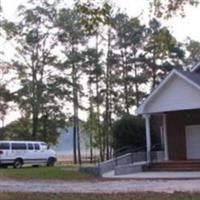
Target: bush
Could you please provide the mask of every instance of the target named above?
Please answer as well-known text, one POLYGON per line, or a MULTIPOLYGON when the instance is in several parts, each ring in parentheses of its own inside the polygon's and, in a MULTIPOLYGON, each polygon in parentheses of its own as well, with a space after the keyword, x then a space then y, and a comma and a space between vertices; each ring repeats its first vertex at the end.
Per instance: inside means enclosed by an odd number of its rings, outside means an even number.
POLYGON ((137 148, 144 147, 145 149, 145 126, 144 121, 141 117, 130 115, 124 115, 121 119, 116 121, 113 126, 113 142, 114 150, 116 151, 120 149, 128 147, 131 148, 137 148))

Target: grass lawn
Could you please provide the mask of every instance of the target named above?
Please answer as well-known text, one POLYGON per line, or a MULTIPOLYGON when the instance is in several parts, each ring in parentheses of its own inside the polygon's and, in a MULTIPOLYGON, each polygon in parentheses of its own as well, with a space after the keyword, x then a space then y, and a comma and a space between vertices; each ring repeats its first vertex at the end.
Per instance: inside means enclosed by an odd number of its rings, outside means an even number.
POLYGON ((72 194, 55 194, 35 193, 0 193, 0 200, 25 200, 23 199, 30 200, 36 200, 40 199, 45 200, 199 200, 200 198, 200 194, 181 193, 169 194, 152 194, 147 193, 127 194, 126 195, 118 194, 107 195, 102 194, 96 195, 90 194, 86 195, 72 194))
POLYGON ((6 169, 0 168, 0 179, 8 178, 22 180, 32 179, 58 180, 85 180, 95 178, 92 176, 84 173, 78 172, 78 167, 72 166, 57 166, 55 167, 36 167, 38 168, 30 167, 25 167, 20 169, 16 169, 10 168, 6 169))

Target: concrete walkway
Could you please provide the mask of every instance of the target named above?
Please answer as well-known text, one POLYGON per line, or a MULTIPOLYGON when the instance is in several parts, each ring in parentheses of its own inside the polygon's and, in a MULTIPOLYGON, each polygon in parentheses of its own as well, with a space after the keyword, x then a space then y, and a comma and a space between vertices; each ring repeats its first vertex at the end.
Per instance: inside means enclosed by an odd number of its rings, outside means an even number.
POLYGON ((200 181, 200 172, 165 172, 141 172, 132 174, 122 175, 114 175, 114 170, 103 175, 104 178, 121 179, 135 179, 146 180, 151 179, 158 180, 162 179, 167 180, 171 179, 172 180, 189 179, 199 179, 200 181))

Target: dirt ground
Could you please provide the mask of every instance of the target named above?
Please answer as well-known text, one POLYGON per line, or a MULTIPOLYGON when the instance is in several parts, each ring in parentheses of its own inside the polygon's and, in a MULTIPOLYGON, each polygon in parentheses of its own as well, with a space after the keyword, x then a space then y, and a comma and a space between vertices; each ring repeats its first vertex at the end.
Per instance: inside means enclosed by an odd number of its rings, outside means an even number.
POLYGON ((181 192, 200 192, 200 180, 161 180, 157 181, 147 180, 123 180, 89 181, 48 181, 37 180, 31 181, 27 181, 5 180, 0 180, 0 192, 36 192, 57 193, 61 192, 68 193, 115 193, 138 192, 164 192, 168 193, 181 192))

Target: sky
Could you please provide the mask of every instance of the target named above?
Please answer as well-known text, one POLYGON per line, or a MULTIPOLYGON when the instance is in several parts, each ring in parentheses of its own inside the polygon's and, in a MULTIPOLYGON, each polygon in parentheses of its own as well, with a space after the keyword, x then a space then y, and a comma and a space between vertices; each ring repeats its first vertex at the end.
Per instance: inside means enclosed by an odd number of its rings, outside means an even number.
MULTIPOLYGON (((188 37, 200 41, 200 29, 197 25, 198 19, 200 19, 200 11, 199 13, 200 8, 195 8, 188 6, 186 9, 186 16, 185 18, 179 17, 174 17, 171 19, 167 21, 163 21, 164 24, 169 27, 171 31, 174 35, 179 41, 183 41, 188 37)), ((148 20, 149 14, 148 10, 149 6, 149 4, 147 0, 112 0, 113 3, 123 11, 125 11, 130 16, 140 16, 146 23, 148 20), (142 15, 140 14, 145 13, 142 15)), ((1 2, 3 9, 5 15, 11 19, 14 19, 16 16, 16 9, 19 4, 23 3, 23 4, 27 2, 29 0, 1 0, 1 2)), ((65 0, 67 5, 71 5, 72 1, 73 0, 65 0)))

